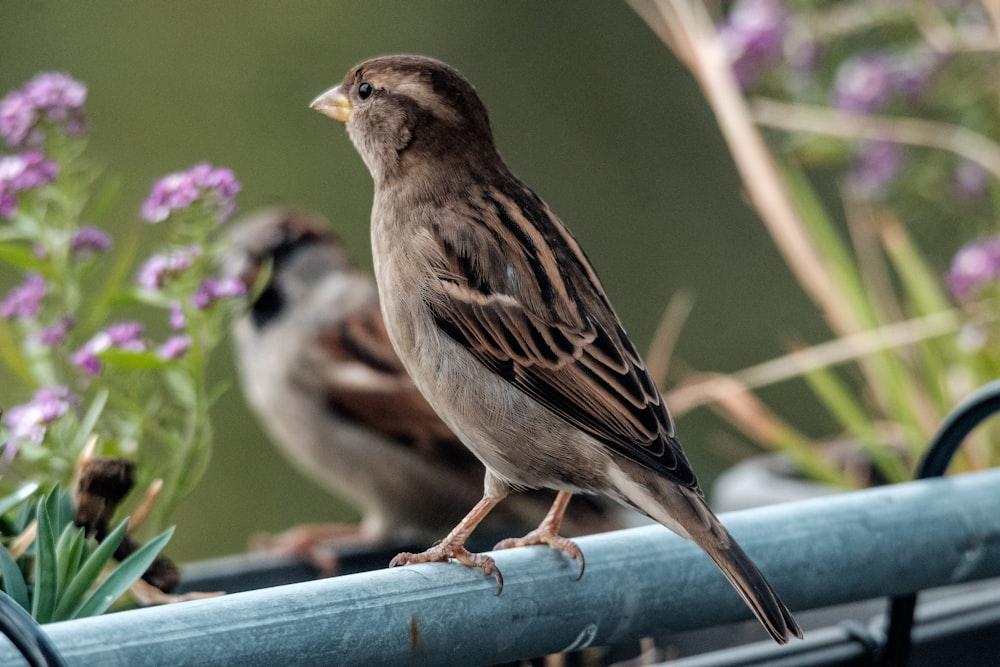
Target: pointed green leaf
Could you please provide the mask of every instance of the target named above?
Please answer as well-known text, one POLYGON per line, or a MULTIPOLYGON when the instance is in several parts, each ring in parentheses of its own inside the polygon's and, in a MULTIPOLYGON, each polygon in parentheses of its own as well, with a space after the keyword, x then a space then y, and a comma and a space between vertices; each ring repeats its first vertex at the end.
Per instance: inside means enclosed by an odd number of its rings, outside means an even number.
POLYGON ((71 523, 67 525, 59 539, 56 548, 56 553, 58 568, 57 592, 60 597, 72 579, 79 565, 85 539, 84 527, 77 527, 71 523))
POLYGON ((0 499, 0 516, 5 515, 33 495, 39 486, 36 482, 31 482, 23 485, 14 492, 0 499))
POLYGON ((928 264, 926 260, 911 238, 902 224, 893 224, 891 228, 883 234, 883 245, 900 279, 908 301, 914 311, 911 315, 918 316, 944 312, 952 307, 952 303, 943 287, 941 277, 928 264))
POLYGON ((107 610, 111 604, 127 591, 131 585, 137 581, 147 569, 172 536, 175 528, 171 527, 152 539, 123 561, 114 571, 90 596, 80 609, 73 614, 72 618, 81 618, 100 614, 107 610))
POLYGON ((47 264, 36 256, 30 247, 21 245, 16 245, 9 243, 0 243, 0 263, 8 264, 27 271, 31 271, 39 273, 45 273, 47 268, 47 264))
POLYGON ((94 428, 103 411, 109 396, 109 390, 105 388, 98 391, 89 406, 77 430, 77 434, 76 439, 73 445, 72 451, 80 451, 91 436, 94 428))
POLYGON ((55 549, 56 545, 53 515, 58 512, 58 487, 54 487, 43 499, 39 500, 36 516, 37 524, 37 536, 35 541, 36 553, 35 553, 33 590, 31 614, 40 623, 50 622, 56 603, 58 575, 55 549))
POLYGON ((127 518, 121 522, 94 550, 77 571, 66 587, 53 614, 53 620, 64 620, 74 617, 75 613, 84 602, 87 592, 97 581, 103 569, 107 566, 125 535, 128 524, 127 518))
POLYGON ((27 586, 22 572, 10 553, 4 546, 0 544, 0 576, 2 576, 2 589, 23 608, 30 612, 30 604, 27 586))

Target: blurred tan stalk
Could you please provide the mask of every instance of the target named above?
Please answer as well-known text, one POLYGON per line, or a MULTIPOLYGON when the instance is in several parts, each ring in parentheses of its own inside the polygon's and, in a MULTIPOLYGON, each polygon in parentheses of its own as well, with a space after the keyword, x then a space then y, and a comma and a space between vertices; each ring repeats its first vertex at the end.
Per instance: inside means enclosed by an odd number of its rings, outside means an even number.
POLYGON ((629 0, 629 4, 692 72, 702 89, 717 118, 749 196, 786 262, 806 292, 820 308, 831 329, 839 336, 859 332, 864 327, 847 299, 832 279, 832 273, 824 268, 826 263, 805 231, 805 226, 783 182, 780 171, 758 128, 731 70, 725 47, 718 38, 704 4, 695 0, 629 0))

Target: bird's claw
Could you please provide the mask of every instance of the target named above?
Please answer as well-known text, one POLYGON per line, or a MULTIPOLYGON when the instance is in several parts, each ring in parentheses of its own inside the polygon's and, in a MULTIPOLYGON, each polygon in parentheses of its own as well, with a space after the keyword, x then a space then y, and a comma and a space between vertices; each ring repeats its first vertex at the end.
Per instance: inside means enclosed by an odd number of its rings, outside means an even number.
POLYGON ((496 544, 493 550, 499 550, 527 546, 545 545, 563 552, 572 559, 579 562, 579 572, 577 580, 582 579, 585 569, 585 559, 582 551, 576 543, 553 532, 542 529, 537 529, 520 538, 507 538, 496 544))
POLYGON ((504 582, 503 577, 493 558, 486 555, 469 552, 464 546, 451 546, 444 543, 439 543, 427 550, 417 554, 405 552, 396 555, 389 563, 389 567, 395 567, 421 563, 440 562, 446 562, 450 559, 456 560, 464 566, 477 568, 481 570, 484 576, 493 576, 498 585, 497 596, 502 593, 504 582))

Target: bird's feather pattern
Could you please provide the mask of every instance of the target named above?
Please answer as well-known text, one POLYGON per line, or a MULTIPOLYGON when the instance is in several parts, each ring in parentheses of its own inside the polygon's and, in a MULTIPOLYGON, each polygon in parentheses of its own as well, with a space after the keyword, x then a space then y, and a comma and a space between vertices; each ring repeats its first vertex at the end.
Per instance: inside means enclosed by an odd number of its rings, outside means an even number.
POLYGON ((377 301, 372 301, 364 307, 354 310, 349 317, 338 318, 322 328, 317 334, 317 345, 299 359, 298 382, 320 384, 310 388, 323 398, 326 407, 346 420, 392 440, 402 447, 410 448, 420 457, 459 470, 479 471, 480 465, 473 455, 454 435, 440 419, 416 388, 389 343, 377 301))
POLYGON ((517 187, 488 187, 469 200, 468 210, 454 212, 472 222, 487 215, 503 221, 498 231, 482 224, 438 225, 433 229, 438 245, 437 272, 440 290, 428 296, 428 304, 439 327, 490 369, 564 419, 621 455, 691 488, 698 488, 697 480, 673 432, 673 424, 661 396, 617 318, 601 286, 577 244, 545 204, 509 175, 517 187), (518 202, 501 192, 526 193, 518 202))

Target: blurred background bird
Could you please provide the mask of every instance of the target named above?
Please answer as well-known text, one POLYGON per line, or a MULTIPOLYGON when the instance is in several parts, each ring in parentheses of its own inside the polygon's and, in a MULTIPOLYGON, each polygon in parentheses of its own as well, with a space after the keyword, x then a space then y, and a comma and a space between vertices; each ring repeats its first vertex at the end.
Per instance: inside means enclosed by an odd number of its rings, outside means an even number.
MULTIPOLYGON (((230 233, 231 249, 224 263, 226 275, 242 279, 252 297, 248 310, 234 325, 234 344, 241 387, 247 401, 276 446, 305 475, 354 505, 363 516, 360 525, 314 524, 296 527, 280 535, 258 537, 254 546, 274 552, 303 556, 315 563, 330 565, 329 552, 339 544, 420 541, 438 537, 451 528, 482 495, 484 468, 435 414, 407 376, 387 337, 373 280, 356 266, 322 215, 273 207, 253 212, 234 225, 230 233)), ((492 514, 477 533, 479 543, 490 547, 497 537, 531 529, 544 517, 555 493, 536 491, 519 495, 492 514)), ((576 498, 566 514, 565 530, 572 535, 608 531, 639 521, 639 517, 591 498, 576 498)))

